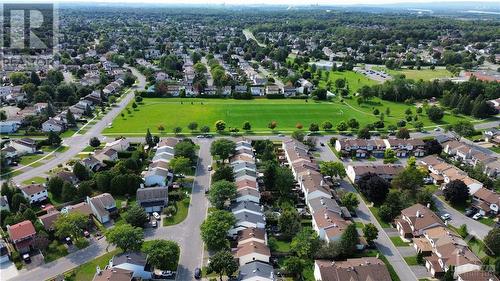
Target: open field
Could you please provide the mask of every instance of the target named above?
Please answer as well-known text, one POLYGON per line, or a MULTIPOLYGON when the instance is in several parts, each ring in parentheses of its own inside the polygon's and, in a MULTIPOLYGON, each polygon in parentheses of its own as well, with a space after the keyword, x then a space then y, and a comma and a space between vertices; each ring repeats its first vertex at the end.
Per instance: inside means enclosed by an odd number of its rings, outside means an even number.
POLYGON ((453 74, 447 70, 443 68, 439 68, 432 70, 428 68, 423 68, 420 70, 413 69, 413 70, 409 69, 405 69, 391 70, 384 67, 375 67, 373 69, 382 70, 388 73, 392 76, 404 74, 408 79, 420 80, 421 79, 426 81, 438 78, 446 78, 453 77, 453 74))
POLYGON ((328 81, 333 85, 335 85, 334 82, 338 79, 343 79, 345 78, 350 91, 353 93, 359 89, 364 86, 371 86, 376 84, 379 82, 374 81, 359 73, 352 71, 322 71, 322 78, 319 84, 320 87, 324 87, 328 81))
MULTIPOLYGON (((382 101, 378 104, 379 100, 375 99, 369 104, 358 105, 354 99, 335 99, 331 102, 321 102, 289 99, 277 100, 262 99, 246 100, 222 99, 176 98, 145 98, 143 104, 129 114, 124 110, 124 117, 118 116, 113 122, 112 128, 106 128, 103 133, 109 135, 119 135, 144 134, 148 128, 154 133, 159 133, 158 126, 163 125, 165 129, 163 133, 172 133, 173 127, 181 126, 184 134, 188 132, 187 125, 191 122, 197 122, 200 127, 206 125, 214 131, 214 123, 218 120, 224 120, 228 127, 233 127, 241 129, 243 122, 250 121, 254 132, 270 131, 268 124, 272 121, 277 121, 276 131, 294 131, 297 123, 302 123, 306 130, 312 122, 320 124, 325 121, 330 121, 335 125, 342 121, 346 121, 352 118, 356 118, 362 126, 377 121, 378 117, 372 114, 374 108, 378 108, 383 113, 388 106, 392 113, 385 117, 386 125, 394 124, 405 117, 404 111, 408 108, 414 109, 414 106, 398 103, 382 101)), ((442 121, 439 125, 456 122, 462 119, 471 120, 470 118, 446 114, 442 121)), ((426 126, 436 125, 428 119, 424 114, 418 117, 426 126)))

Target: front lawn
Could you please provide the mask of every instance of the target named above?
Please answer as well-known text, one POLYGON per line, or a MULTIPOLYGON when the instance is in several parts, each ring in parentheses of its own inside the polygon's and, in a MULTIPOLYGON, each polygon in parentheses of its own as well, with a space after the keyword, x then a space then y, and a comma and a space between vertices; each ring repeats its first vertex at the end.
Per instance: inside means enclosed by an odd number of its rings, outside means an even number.
POLYGON ((403 247, 408 246, 411 244, 407 242, 406 242, 401 239, 401 237, 397 236, 393 237, 390 237, 390 239, 395 246, 398 247, 403 247))
POLYGON ((163 224, 164 226, 168 226, 177 224, 181 222, 187 217, 190 203, 190 197, 187 197, 180 201, 177 201, 174 203, 176 207, 177 211, 173 216, 169 217, 165 217, 163 220, 163 224))
POLYGON ((390 228, 391 226, 390 224, 383 221, 380 217, 378 211, 378 207, 371 207, 369 208, 372 213, 380 224, 382 228, 390 228))
POLYGON ((417 256, 412 256, 408 257, 404 257, 404 259, 409 266, 419 265, 418 261, 417 260, 417 256))
POLYGON ((114 250, 105 254, 77 267, 73 272, 74 278, 75 281, 88 281, 92 279, 96 272, 96 267, 99 266, 102 270, 107 265, 112 257, 120 252, 120 250, 114 250))
POLYGON ((30 184, 34 183, 38 184, 42 184, 46 182, 46 178, 37 176, 37 177, 32 178, 24 181, 22 183, 27 185, 30 184))

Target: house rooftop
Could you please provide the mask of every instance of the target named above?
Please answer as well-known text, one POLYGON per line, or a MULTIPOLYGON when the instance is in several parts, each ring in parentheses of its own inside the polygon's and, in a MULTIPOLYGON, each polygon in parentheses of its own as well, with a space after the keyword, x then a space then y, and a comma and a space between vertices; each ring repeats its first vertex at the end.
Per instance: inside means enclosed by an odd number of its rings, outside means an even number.
POLYGON ((11 240, 16 241, 21 240, 25 238, 36 234, 36 231, 31 221, 27 220, 21 222, 14 225, 9 226, 7 229, 9 236, 11 240))

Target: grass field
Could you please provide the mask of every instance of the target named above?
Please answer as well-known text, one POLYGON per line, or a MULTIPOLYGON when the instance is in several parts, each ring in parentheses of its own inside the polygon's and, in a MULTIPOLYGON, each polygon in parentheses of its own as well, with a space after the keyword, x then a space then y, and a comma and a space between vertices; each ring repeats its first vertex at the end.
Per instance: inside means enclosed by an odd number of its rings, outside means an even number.
POLYGON ((432 70, 428 68, 423 68, 420 70, 412 69, 407 69, 391 70, 384 67, 377 67, 374 69, 382 70, 389 74, 393 76, 398 75, 404 74, 408 79, 420 80, 421 79, 425 81, 431 80, 437 78, 446 78, 453 77, 453 74, 447 70, 442 68, 432 70))
POLYGON ((96 267, 100 265, 100 268, 104 268, 109 262, 109 261, 114 255, 119 253, 119 250, 114 250, 110 252, 95 259, 76 268, 74 272, 75 276, 74 280, 77 281, 87 281, 92 280, 92 279, 96 272, 96 267))
MULTIPOLYGON (((248 121, 252 124, 252 132, 271 132, 267 125, 272 121, 277 121, 276 131, 294 131, 297 123, 301 123, 306 130, 312 122, 320 124, 325 121, 330 121, 335 125, 342 121, 346 121, 352 118, 356 118, 362 126, 377 121, 378 117, 372 114, 374 108, 378 108, 383 113, 388 106, 391 111, 390 115, 385 117, 386 125, 395 123, 405 117, 404 111, 408 108, 414 109, 415 106, 397 103, 382 101, 375 99, 369 104, 358 105, 354 99, 335 99, 331 102, 323 102, 288 99, 281 100, 259 99, 252 100, 176 98, 149 98, 144 100, 144 104, 140 106, 129 115, 124 111, 124 117, 118 116, 113 122, 112 128, 106 128, 103 133, 110 135, 144 134, 148 128, 154 133, 159 133, 158 126, 161 125, 165 128, 164 133, 172 133, 173 128, 177 126, 182 128, 182 133, 190 133, 186 126, 191 122, 197 122, 199 127, 207 125, 214 131, 214 123, 218 120, 224 120, 228 128, 233 127, 241 129, 243 122, 248 121)), ((462 119, 471 120, 471 118, 446 114, 440 124, 454 123, 462 119)), ((423 122, 425 127, 435 125, 424 114, 419 116, 419 120, 423 122)))

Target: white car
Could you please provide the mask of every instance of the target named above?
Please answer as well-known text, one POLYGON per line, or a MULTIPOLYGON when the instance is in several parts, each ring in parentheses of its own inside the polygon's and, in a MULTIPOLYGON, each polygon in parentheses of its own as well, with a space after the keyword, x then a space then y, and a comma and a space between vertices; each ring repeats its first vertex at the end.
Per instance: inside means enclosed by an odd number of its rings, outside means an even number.
POLYGON ((160 220, 161 219, 160 215, 156 212, 153 212, 152 216, 153 214, 153 216, 156 220, 160 220))
POLYGON ((207 171, 212 171, 212 166, 210 165, 208 165, 207 169, 209 170, 207 171))
POLYGON ((479 213, 477 213, 472 217, 474 220, 478 220, 483 217, 483 215, 479 213))
POLYGON ((451 215, 447 213, 446 213, 442 215, 441 216, 441 217, 444 221, 449 220, 451 219, 451 215))

